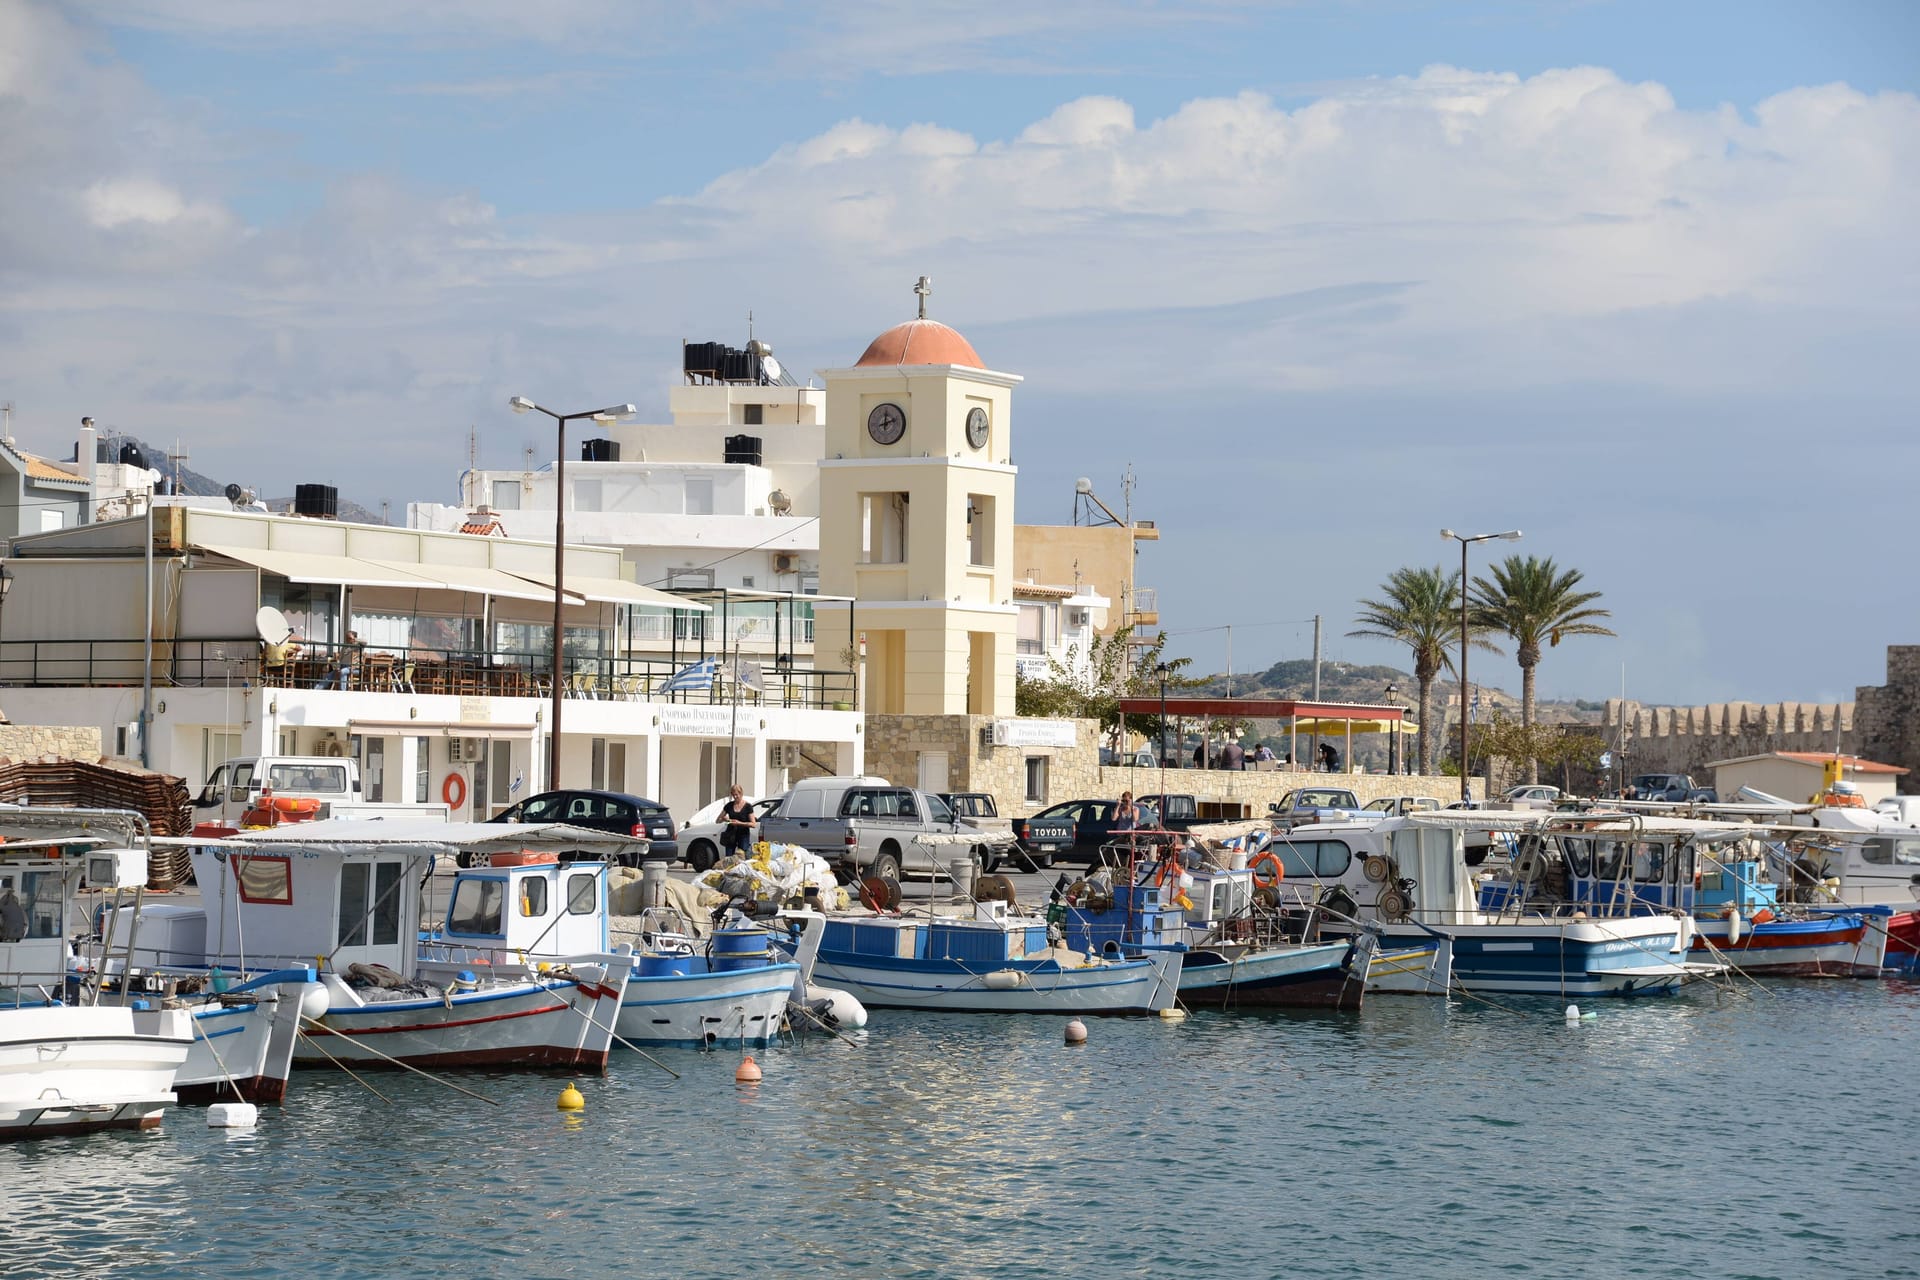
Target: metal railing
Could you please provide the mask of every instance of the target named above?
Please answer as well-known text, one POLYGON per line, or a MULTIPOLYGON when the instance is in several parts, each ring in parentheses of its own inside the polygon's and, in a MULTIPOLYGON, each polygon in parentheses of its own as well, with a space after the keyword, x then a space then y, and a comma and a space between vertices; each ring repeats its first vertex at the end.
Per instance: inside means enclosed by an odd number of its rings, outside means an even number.
MULTIPOLYGON (((250 687, 330 689, 515 697, 551 696, 552 655, 544 652, 304 643, 288 650, 283 661, 270 664, 256 638, 157 641, 153 647, 154 686, 237 690, 250 687)), ((562 675, 566 695, 594 700, 729 704, 737 697, 741 705, 851 710, 856 680, 853 671, 761 663, 761 688, 736 687, 723 666, 706 688, 666 690, 672 678, 700 659, 698 653, 673 656, 568 654, 562 675)), ((145 644, 138 640, 69 639, 0 642, 0 685, 48 687, 138 687, 144 679, 145 644)))

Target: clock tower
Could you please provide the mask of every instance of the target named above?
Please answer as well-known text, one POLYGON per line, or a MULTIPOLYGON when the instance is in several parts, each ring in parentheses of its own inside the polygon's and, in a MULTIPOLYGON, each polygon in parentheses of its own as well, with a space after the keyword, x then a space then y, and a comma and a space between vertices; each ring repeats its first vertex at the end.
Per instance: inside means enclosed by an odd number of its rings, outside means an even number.
MULTIPOLYGON (((826 445, 820 473, 821 593, 854 596, 854 630, 867 638, 866 711, 876 714, 1012 716, 1017 608, 1012 601, 1015 468, 1011 463, 1010 398, 1020 376, 988 370, 962 334, 925 316, 932 283, 922 276, 915 286, 919 315, 877 336, 853 367, 821 370, 826 386, 826 445)), ((840 617, 847 606, 822 601, 816 615, 840 617)), ((837 625, 822 622, 817 635, 845 634, 837 625)))

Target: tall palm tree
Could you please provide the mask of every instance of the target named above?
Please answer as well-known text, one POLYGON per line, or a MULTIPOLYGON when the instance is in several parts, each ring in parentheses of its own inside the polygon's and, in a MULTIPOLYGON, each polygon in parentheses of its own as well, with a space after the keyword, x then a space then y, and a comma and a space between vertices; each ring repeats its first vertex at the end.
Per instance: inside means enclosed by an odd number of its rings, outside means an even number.
MULTIPOLYGON (((1359 627, 1348 636, 1384 638, 1406 644, 1412 652, 1414 675, 1419 691, 1418 771, 1425 776, 1438 755, 1439 718, 1433 715, 1433 685, 1441 672, 1455 670, 1448 647, 1459 639, 1461 574, 1437 566, 1430 568, 1403 567, 1394 571, 1382 588, 1382 600, 1362 599, 1355 621, 1359 627)), ((1492 645, 1475 634, 1470 641, 1478 648, 1493 649, 1492 645)))
MULTIPOLYGON (((1514 555, 1490 568, 1491 579, 1476 576, 1473 582, 1475 624, 1511 636, 1522 675, 1522 725, 1531 732, 1536 706, 1536 670, 1542 656, 1542 641, 1556 647, 1565 637, 1580 635, 1612 636, 1616 633, 1594 620, 1611 617, 1609 610, 1590 606, 1601 597, 1599 592, 1576 590, 1584 575, 1577 569, 1560 569, 1551 558, 1514 555)), ((1527 782, 1538 782, 1538 760, 1527 761, 1527 782)))

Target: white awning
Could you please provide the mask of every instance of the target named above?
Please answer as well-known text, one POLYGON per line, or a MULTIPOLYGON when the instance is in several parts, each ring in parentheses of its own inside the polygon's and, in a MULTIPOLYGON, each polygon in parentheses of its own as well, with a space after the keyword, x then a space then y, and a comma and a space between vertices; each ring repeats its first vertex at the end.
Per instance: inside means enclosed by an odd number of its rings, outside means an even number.
MULTIPOLYGON (((569 571, 566 576, 566 588, 569 594, 576 594, 590 601, 635 604, 659 608, 703 612, 711 612, 711 606, 690 601, 680 596, 620 579, 589 576, 569 571)), ((550 600, 553 583, 552 574, 528 570, 513 570, 514 575, 545 586, 550 600)))
POLYGON ((251 565, 291 581, 312 584, 357 586, 387 586, 426 590, 438 585, 425 575, 350 556, 209 544, 196 544, 198 549, 251 565))
MULTIPOLYGON (((430 579, 450 590, 501 598, 552 602, 551 586, 539 587, 525 579, 497 569, 480 566, 397 562, 369 559, 368 563, 430 579)), ((583 603, 581 598, 569 592, 567 604, 583 603)))

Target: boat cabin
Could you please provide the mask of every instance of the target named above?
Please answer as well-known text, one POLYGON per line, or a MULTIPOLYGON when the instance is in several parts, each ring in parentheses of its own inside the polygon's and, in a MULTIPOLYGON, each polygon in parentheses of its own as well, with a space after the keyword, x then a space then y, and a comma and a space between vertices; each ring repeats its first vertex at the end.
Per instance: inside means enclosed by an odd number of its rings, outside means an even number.
POLYGON ((353 963, 381 965, 408 976, 413 973, 420 905, 420 884, 432 862, 432 851, 415 849, 343 850, 333 847, 225 842, 193 849, 192 859, 206 914, 205 939, 207 963, 246 969, 273 969, 322 961, 320 968, 344 971, 353 963))
POLYGON ((561 867, 557 854, 493 854, 491 866, 460 870, 456 876, 443 923, 426 941, 428 956, 453 962, 467 956, 493 964, 505 964, 524 956, 559 956, 608 951, 607 864, 578 862, 561 867))

